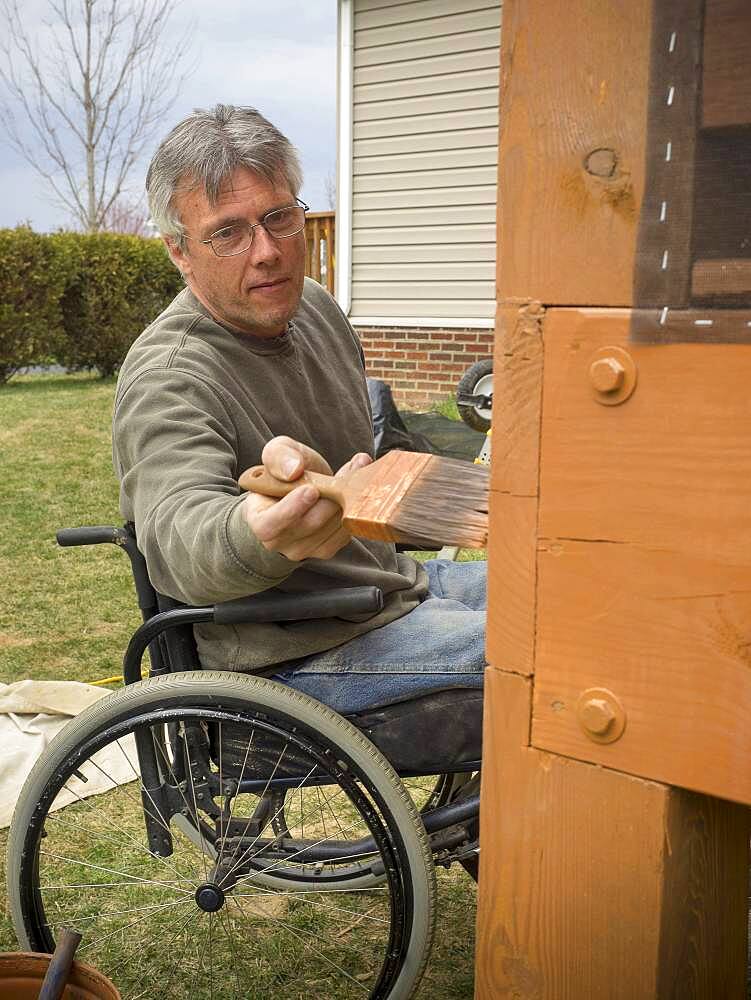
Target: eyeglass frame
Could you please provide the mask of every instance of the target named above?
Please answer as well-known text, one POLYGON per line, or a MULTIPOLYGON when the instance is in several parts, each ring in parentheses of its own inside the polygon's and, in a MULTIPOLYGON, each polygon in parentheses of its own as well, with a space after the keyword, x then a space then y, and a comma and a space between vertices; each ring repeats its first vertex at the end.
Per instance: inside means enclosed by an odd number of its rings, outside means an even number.
POLYGON ((218 254, 213 244, 214 236, 229 226, 222 226, 206 239, 199 240, 184 233, 183 237, 205 245, 210 245, 213 253, 220 259, 239 255, 248 251, 252 245, 255 228, 263 227, 269 236, 273 239, 283 239, 290 238, 304 231, 306 218, 304 214, 302 227, 294 232, 282 236, 270 232, 265 226, 265 222, 269 215, 282 211, 287 208, 298 207, 303 209, 306 214, 311 208, 296 196, 293 204, 280 206, 267 212, 258 223, 252 224, 244 222, 232 223, 232 225, 246 225, 249 235, 249 241, 248 246, 241 250, 228 254, 218 254))

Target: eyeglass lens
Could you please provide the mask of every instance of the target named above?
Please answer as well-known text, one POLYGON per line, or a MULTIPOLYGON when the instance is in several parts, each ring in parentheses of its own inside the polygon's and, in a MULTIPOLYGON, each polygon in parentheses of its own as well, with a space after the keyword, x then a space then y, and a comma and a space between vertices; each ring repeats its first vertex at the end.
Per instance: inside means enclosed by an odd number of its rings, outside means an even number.
MULTIPOLYGON (((228 256, 240 253, 248 249, 252 242, 255 227, 239 223, 223 228, 211 235, 210 241, 214 252, 219 256, 228 256)), ((267 214, 260 223, 273 237, 282 238, 294 236, 303 230, 305 223, 305 208, 295 205, 275 210, 267 214)))

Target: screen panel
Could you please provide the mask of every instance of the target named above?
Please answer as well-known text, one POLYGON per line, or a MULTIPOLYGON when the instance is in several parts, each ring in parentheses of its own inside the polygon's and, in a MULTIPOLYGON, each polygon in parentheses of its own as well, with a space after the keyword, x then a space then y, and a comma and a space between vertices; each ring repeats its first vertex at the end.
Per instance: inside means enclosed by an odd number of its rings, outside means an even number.
POLYGON ((751 342, 751 60, 747 59, 751 41, 751 4, 746 0, 655 0, 650 65, 645 194, 641 209, 634 278, 632 338, 639 342, 751 342))

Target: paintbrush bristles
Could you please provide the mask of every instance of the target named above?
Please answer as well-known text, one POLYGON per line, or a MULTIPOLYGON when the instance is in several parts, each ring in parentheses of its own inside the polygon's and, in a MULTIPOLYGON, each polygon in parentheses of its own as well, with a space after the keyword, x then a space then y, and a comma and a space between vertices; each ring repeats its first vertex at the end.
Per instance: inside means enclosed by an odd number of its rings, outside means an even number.
POLYGON ((482 548, 487 542, 489 472, 485 466, 433 455, 393 450, 371 464, 336 477, 307 472, 294 481, 278 480, 261 465, 247 470, 238 479, 241 488, 275 497, 283 497, 303 485, 313 485, 323 497, 333 500, 343 508, 343 526, 357 537, 411 544, 415 547, 432 548, 442 545, 482 548))
POLYGON ((486 466, 431 455, 430 460, 391 515, 391 523, 405 541, 411 539, 434 539, 448 545, 483 549, 487 543, 488 526, 489 470, 486 466))
POLYGON ((489 476, 487 467, 445 457, 394 450, 378 460, 379 472, 377 479, 373 477, 372 468, 367 466, 350 477, 352 486, 361 487, 347 504, 344 522, 353 535, 434 548, 436 543, 477 548, 483 548, 487 542, 489 476))

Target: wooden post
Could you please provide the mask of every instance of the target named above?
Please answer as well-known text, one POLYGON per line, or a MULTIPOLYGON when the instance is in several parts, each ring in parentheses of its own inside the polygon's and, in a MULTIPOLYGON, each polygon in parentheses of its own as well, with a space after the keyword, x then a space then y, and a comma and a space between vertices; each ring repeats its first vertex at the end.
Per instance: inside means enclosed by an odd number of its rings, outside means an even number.
MULTIPOLYGON (((751 451, 747 446, 751 416, 751 309, 737 308, 748 289, 749 258, 720 260, 694 220, 693 180, 707 118, 751 130, 745 105, 724 103, 730 77, 715 65, 731 52, 742 89, 751 79, 737 45, 722 42, 751 23, 745 0, 545 0, 505 0, 502 36, 498 283, 489 567, 489 603, 476 978, 477 1000, 740 1000, 744 997, 751 788, 751 531, 751 451), (719 280, 733 310, 711 300, 719 280), (706 66, 700 86, 702 39, 706 66)), ((738 186, 717 196, 738 205, 738 186)), ((697 184, 712 176, 703 165, 697 184)))
POLYGON ((741 1000, 745 997, 746 911, 748 856, 748 820, 746 808, 538 750, 528 745, 532 686, 529 678, 490 669, 487 679, 489 713, 485 728, 476 979, 477 1000, 741 1000))

